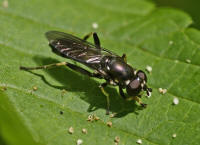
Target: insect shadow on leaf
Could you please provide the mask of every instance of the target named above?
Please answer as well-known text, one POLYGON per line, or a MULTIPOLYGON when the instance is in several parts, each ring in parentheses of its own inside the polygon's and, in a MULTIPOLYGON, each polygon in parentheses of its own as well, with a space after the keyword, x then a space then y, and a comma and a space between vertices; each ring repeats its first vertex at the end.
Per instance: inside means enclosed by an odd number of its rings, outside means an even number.
MULTIPOLYGON (((45 33, 45 35, 49 42, 50 47, 54 53, 65 58, 78 62, 83 65, 82 67, 76 64, 71 63, 67 61, 63 62, 54 63, 43 65, 44 66, 28 67, 20 66, 20 70, 29 70, 48 69, 58 67, 66 66, 72 70, 84 75, 88 76, 92 78, 102 79, 105 81, 98 86, 106 98, 106 105, 107 103, 106 114, 108 115, 110 111, 110 95, 105 89, 107 85, 116 86, 119 88, 119 93, 121 97, 125 100, 134 100, 138 102, 142 107, 146 108, 147 104, 143 103, 140 99, 141 97, 141 93, 145 91, 147 96, 151 96, 152 89, 147 87, 147 78, 146 74, 142 70, 138 70, 127 64, 126 53, 120 56, 109 50, 102 47, 97 33, 94 32, 87 35, 82 39, 67 33, 56 31, 49 31, 45 33), (94 44, 87 41, 87 40, 92 34, 93 36, 94 44), (126 90, 127 96, 123 91, 126 90), (87 67, 88 69, 84 69, 87 67), (90 68, 90 71, 88 70, 90 68)), ((84 87, 85 89, 90 88, 90 90, 93 90, 94 86, 93 84, 85 84, 84 87)), ((93 105, 87 110, 93 110, 93 105)), ((80 83, 81 79, 80 78, 77 82, 80 83)), ((75 82, 77 81, 72 80, 69 82, 75 82)), ((57 76, 66 76, 64 74, 57 76)), ((73 79, 73 76, 68 78, 73 79)), ((120 104, 121 100, 117 103, 120 104)), ((94 92, 93 94, 99 94, 94 92)), ((77 84, 76 86, 81 86, 77 84)), ((77 91, 81 89, 79 88, 77 91)))
MULTIPOLYGON (((94 79, 84 75, 82 75, 64 66, 63 67, 59 67, 52 69, 47 69, 43 70, 56 80, 61 84, 60 86, 56 85, 55 85, 50 82, 42 75, 38 73, 32 71, 26 70, 29 72, 41 78, 42 81, 49 86, 54 88, 57 89, 61 90, 65 89, 68 92, 84 92, 84 95, 81 95, 80 98, 85 101, 89 103, 90 105, 87 111, 90 112, 94 111, 101 108, 106 109, 106 107, 107 109, 105 96, 102 94, 98 86, 99 86, 100 82, 98 82, 94 79)), ((138 115, 137 111, 143 109, 143 107, 136 105, 134 101, 126 101, 120 97, 116 89, 112 87, 109 87, 105 89, 109 94, 113 94, 110 97, 110 104, 111 106, 110 111, 116 113, 115 117, 122 117, 128 114, 129 113, 133 112, 138 115)), ((42 56, 36 56, 32 59, 39 65, 42 65, 54 63, 57 63, 60 62, 55 59, 50 58, 42 56)))

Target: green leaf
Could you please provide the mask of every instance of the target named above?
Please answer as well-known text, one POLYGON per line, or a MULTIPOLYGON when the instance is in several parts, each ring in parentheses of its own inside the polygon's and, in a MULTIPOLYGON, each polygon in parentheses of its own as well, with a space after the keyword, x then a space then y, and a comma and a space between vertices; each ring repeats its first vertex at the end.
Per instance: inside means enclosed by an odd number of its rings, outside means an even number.
POLYGON ((94 1, 90 0, 74 1, 59 0, 55 1, 51 0, 22 0, 18 1, 14 0, 9 0, 7 9, 5 6, 0 8, 0 23, 1 27, 0 40, 0 63, 0 84, 1 88, 0 99, 0 142, 3 144, 15 145, 20 144, 33 144, 64 145, 75 144, 78 139, 82 139, 84 144, 91 145, 114 144, 115 135, 120 137, 120 144, 132 145, 136 143, 137 139, 142 139, 143 144, 159 144, 164 145, 173 144, 178 145, 195 144, 199 144, 200 140, 200 122, 199 118, 200 114, 200 101, 199 97, 200 93, 200 34, 199 30, 188 27, 192 22, 191 18, 184 12, 170 8, 156 8, 153 3, 142 0, 117 0, 113 1, 109 0, 94 1), (101 81, 84 76, 69 69, 64 67, 47 70, 41 70, 30 72, 20 71, 18 66, 37 66, 67 60, 52 53, 44 36, 44 33, 50 30, 54 30, 63 31, 81 37, 90 32, 95 31, 99 34, 102 46, 119 54, 127 53, 128 61, 133 67, 144 70, 148 64, 154 69, 148 76, 148 85, 153 88, 152 98, 143 97, 142 101, 148 104, 147 108, 142 110, 133 102, 127 102, 120 98, 117 88, 111 87, 105 89, 110 93, 111 105, 111 111, 117 113, 117 116, 113 118, 105 115, 106 101, 105 97, 98 88, 101 81), (95 114, 100 117, 100 120, 93 123, 86 121, 89 114, 95 114), (167 93, 163 95, 159 93, 158 88, 167 88, 167 93), (172 105, 174 96, 179 99, 179 105, 172 105), (73 134, 68 134, 68 128, 72 126, 75 130, 73 134), (113 124, 111 128, 107 127, 106 122, 111 120, 113 124), (89 132, 85 135, 81 132, 82 128, 86 128, 89 132), (92 23, 97 23, 99 27, 96 29, 92 28, 92 23), (38 88, 36 91, 32 91, 34 86, 38 88), (176 138, 172 138, 173 133, 177 135, 176 138), (62 116, 59 111, 63 112, 62 116))

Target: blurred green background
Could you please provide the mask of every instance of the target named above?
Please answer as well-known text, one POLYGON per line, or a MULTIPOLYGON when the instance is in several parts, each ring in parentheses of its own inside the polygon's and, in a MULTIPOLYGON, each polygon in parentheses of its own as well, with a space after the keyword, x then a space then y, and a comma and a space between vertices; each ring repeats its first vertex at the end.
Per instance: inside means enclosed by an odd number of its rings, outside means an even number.
POLYGON ((192 17, 193 21, 193 22, 192 26, 198 29, 200 29, 200 7, 199 9, 200 5, 200 0, 148 0, 155 3, 157 3, 155 4, 159 7, 163 6, 166 7, 171 7, 176 8, 182 10, 186 12, 192 17))

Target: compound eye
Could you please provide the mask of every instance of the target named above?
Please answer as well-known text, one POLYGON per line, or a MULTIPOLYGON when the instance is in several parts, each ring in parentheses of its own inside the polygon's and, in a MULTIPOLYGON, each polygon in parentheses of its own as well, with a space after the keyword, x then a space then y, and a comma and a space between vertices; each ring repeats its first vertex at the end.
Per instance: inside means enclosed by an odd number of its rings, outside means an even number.
POLYGON ((132 80, 127 87, 127 93, 131 96, 137 96, 140 92, 142 88, 141 89, 141 84, 139 78, 135 78, 137 79, 132 80))
POLYGON ((143 71, 139 70, 136 75, 143 80, 145 80, 145 82, 147 82, 147 78, 145 73, 143 71))
POLYGON ((140 81, 137 79, 133 80, 132 83, 131 81, 129 85, 131 89, 136 89, 140 87, 140 81))

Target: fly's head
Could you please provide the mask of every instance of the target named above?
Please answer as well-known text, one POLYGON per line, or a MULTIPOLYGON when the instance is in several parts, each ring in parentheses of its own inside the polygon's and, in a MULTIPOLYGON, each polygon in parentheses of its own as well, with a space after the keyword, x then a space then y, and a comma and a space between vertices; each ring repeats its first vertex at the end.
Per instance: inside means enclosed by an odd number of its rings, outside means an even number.
POLYGON ((145 91, 147 95, 147 96, 151 96, 152 89, 147 87, 146 82, 147 84, 147 77, 145 73, 141 70, 138 70, 135 74, 135 76, 126 87, 127 94, 130 96, 139 96, 142 91, 145 91))

